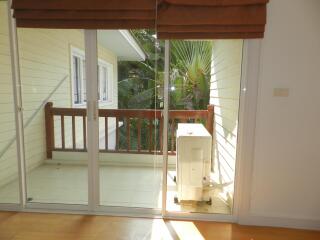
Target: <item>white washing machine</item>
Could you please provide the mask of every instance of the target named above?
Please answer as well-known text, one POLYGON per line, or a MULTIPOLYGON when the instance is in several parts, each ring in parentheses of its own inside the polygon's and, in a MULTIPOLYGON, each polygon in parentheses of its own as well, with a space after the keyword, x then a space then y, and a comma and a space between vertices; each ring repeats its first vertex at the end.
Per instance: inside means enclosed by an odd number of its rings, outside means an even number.
POLYGON ((192 123, 179 123, 176 136, 177 155, 176 166, 176 174, 177 172, 176 181, 178 194, 176 198, 174 199, 176 203, 182 201, 209 201, 209 205, 211 202, 209 196, 204 193, 203 189, 206 184, 210 182, 212 137, 210 134, 202 124, 192 123))

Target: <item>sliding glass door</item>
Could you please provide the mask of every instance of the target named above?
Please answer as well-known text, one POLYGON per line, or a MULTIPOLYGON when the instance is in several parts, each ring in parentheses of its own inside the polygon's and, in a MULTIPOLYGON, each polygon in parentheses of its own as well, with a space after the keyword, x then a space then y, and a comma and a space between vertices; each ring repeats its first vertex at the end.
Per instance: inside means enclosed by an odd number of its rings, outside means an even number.
MULTIPOLYGON (((39 202, 45 208, 56 208, 129 213, 180 213, 209 213, 232 214, 237 139, 242 50, 242 40, 196 40, 158 41, 154 30, 146 29, 124 30, 35 29, 29 28, 17 28, 22 107, 14 110, 23 114, 22 138, 15 140, 13 112, 7 109, 13 103, 9 98, 0 102, 3 107, 0 112, 2 124, 1 132, 6 138, 2 143, 0 161, 9 171, 0 171, 0 203, 18 203, 18 185, 24 181, 22 175, 18 178, 15 150, 16 141, 24 145, 21 162, 25 163, 26 187, 26 207, 37 207, 39 202)), ((0 55, 3 68, 1 85, 4 89, 1 94, 10 94, 10 84, 5 80, 10 74, 7 52, 1 48, 0 55)), ((6 36, 5 28, 1 25, 2 36, 6 36)))
POLYGON ((168 109, 167 127, 168 142, 166 211, 173 213, 189 213, 232 214, 237 146, 238 120, 243 40, 172 40, 166 45, 168 54, 166 59, 169 71, 167 79, 168 109))
POLYGON ((113 30, 45 29, 17 28, 19 67, 22 86, 22 103, 24 156, 26 181, 26 199, 27 207, 38 207, 40 203, 42 208, 85 209, 94 210, 98 208, 127 207, 146 209, 140 211, 160 210, 162 206, 162 143, 163 120, 161 99, 163 82, 162 73, 158 73, 158 64, 164 64, 160 54, 163 46, 158 45, 154 30, 113 30))
POLYGON ((97 37, 97 83, 96 100, 99 114, 98 118, 99 152, 98 158, 99 162, 99 205, 106 207, 125 207, 151 209, 161 209, 162 158, 160 151, 160 133, 161 111, 157 106, 157 89, 156 68, 157 64, 156 53, 156 42, 154 30, 145 29, 125 30, 97 30, 97 37))
POLYGON ((87 134, 87 125, 86 106, 87 102, 85 69, 86 59, 85 52, 84 31, 75 29, 45 29, 17 28, 18 48, 20 64, 20 75, 22 86, 23 129, 25 150, 24 154, 25 160, 27 203, 66 204, 88 204, 88 173, 87 134))

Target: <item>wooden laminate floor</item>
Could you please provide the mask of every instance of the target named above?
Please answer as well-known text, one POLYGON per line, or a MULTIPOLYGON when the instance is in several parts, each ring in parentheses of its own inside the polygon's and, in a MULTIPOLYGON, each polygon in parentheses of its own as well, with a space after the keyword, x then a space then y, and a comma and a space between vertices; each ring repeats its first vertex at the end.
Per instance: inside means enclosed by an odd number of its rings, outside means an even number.
POLYGON ((77 215, 55 214, 25 213, 5 212, 0 212, 0 240, 90 240, 135 239, 139 240, 156 239, 166 239, 196 240, 200 239, 221 240, 306 240, 320 240, 320 231, 309 231, 280 228, 240 226, 235 224, 210 222, 192 221, 179 221, 156 219, 95 216, 77 215))

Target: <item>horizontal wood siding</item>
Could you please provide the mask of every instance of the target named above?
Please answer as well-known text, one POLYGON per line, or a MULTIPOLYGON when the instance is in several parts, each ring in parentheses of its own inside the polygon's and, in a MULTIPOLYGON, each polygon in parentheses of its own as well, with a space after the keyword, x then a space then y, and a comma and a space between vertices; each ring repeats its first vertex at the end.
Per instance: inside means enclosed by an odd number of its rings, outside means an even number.
MULTIPOLYGON (((72 107, 71 58, 71 46, 83 50, 84 50, 84 32, 80 30, 35 29, 23 29, 18 29, 19 48, 21 63, 21 73, 23 85, 28 87, 23 89, 23 100, 25 107, 24 119, 26 120, 30 118, 37 108, 42 102, 53 90, 66 75, 68 77, 49 100, 53 102, 54 107, 72 107)), ((45 158, 44 111, 40 111, 33 121, 33 126, 25 130, 26 152, 27 163, 32 165, 36 162, 42 162, 45 158), (36 152, 32 155, 27 154, 35 147, 36 152), (37 136, 33 138, 35 131, 37 136)), ((100 59, 113 64, 114 70, 113 87, 114 85, 113 101, 106 104, 101 104, 101 107, 113 108, 117 108, 117 73, 117 57, 110 51, 98 45, 98 55, 100 59)), ((65 117, 64 121, 65 137, 65 146, 72 149, 72 121, 71 117, 65 117)), ((60 130, 61 118, 54 118, 55 134, 55 142, 57 146, 61 145, 61 132, 60 130)), ((75 118, 76 133, 83 132, 81 118, 75 118)), ((83 134, 76 134, 76 145, 83 145, 83 134)), ((104 127, 101 123, 101 128, 104 127)))
MULTIPOLYGON (((11 140, 15 135, 15 127, 14 106, 13 99, 12 80, 10 47, 9 42, 9 37, 7 15, 7 2, 1 0, 0 5, 0 137, 0 154, 6 149, 11 140)), ((12 180, 18 177, 17 155, 16 148, 16 143, 15 141, 1 157, 0 155, 0 187, 6 184, 12 180)), ((16 195, 19 190, 17 185, 15 192, 10 194, 16 195)), ((0 198, 0 203, 4 203, 5 199, 3 202, 0 198)), ((16 203, 17 201, 20 199, 16 199, 16 203)))
MULTIPOLYGON (((50 99, 57 106, 71 106, 71 90, 70 67, 70 53, 69 39, 73 39, 73 44, 80 47, 84 44, 83 34, 79 31, 34 29, 18 29, 18 36, 20 63, 20 69, 22 85, 22 93, 24 122, 29 120, 37 110, 42 103, 50 94, 65 76, 69 76, 56 91, 50 99)), ((31 124, 24 129, 25 145, 25 152, 26 162, 28 167, 39 165, 45 160, 46 156, 45 148, 46 144, 45 133, 45 118, 43 108, 34 117, 31 124)))
MULTIPOLYGON (((52 101, 55 107, 72 107, 71 70, 71 46, 84 50, 84 31, 80 30, 36 29, 19 28, 17 32, 19 49, 21 78, 22 84, 23 116, 25 125, 30 120, 39 107, 55 88, 64 77, 68 76, 62 84, 48 101, 52 101)), ((0 96, 0 151, 3 149, 9 140, 15 137, 15 130, 13 106, 10 52, 8 36, 8 25, 6 13, 6 2, 0 1, 0 96)), ((34 117, 28 126, 24 129, 25 145, 25 153, 27 168, 31 169, 41 164, 46 158, 45 118, 43 107, 34 117)), ((4 179, 10 179, 17 176, 16 157, 15 145, 13 145, 0 160, 0 186, 4 179)), ((117 108, 117 57, 110 51, 98 45, 98 54, 99 58, 109 63, 113 64, 113 101, 107 104, 101 105, 101 108, 117 108)), ((72 122, 71 117, 65 119, 65 145, 72 148, 72 122)), ((76 128, 76 133, 77 144, 83 144, 82 118, 75 118, 76 128)), ((60 130, 60 119, 54 119, 55 131, 60 130)), ((56 132, 56 138, 57 140, 62 138, 58 136, 62 132, 56 132)), ((100 128, 105 128, 102 124, 100 128)))
POLYGON ((214 118, 214 145, 213 150, 214 170, 217 181, 226 186, 224 190, 226 194, 226 198, 232 202, 234 187, 235 164, 237 143, 238 122, 239 102, 240 86, 241 72, 242 52, 243 40, 214 40, 213 42, 214 46, 210 92, 210 104, 215 105, 214 118))

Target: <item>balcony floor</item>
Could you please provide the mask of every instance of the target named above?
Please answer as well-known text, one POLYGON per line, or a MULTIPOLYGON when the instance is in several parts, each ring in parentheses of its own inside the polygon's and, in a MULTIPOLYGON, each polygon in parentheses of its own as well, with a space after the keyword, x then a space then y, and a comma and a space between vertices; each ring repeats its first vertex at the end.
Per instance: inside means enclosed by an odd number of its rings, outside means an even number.
MULTIPOLYGON (((141 167, 100 166, 100 189, 101 195, 100 197, 101 205, 112 206, 138 207, 151 208, 161 208, 161 204, 162 172, 161 168, 141 167)), ((52 203, 81 204, 87 204, 87 167, 83 165, 44 164, 30 172, 27 176, 27 187, 28 197, 31 202, 52 203)), ((202 204, 175 204, 173 200, 176 193, 176 186, 171 177, 168 177, 168 192, 167 207, 169 211, 183 211, 194 212, 215 213, 230 214, 230 209, 226 203, 219 197, 217 190, 211 192, 212 201, 212 205, 202 204)), ((14 181, 0 189, 0 203, 13 203, 17 201, 18 197, 18 181, 14 181)), ((176 173, 171 171, 170 176, 176 173)))

